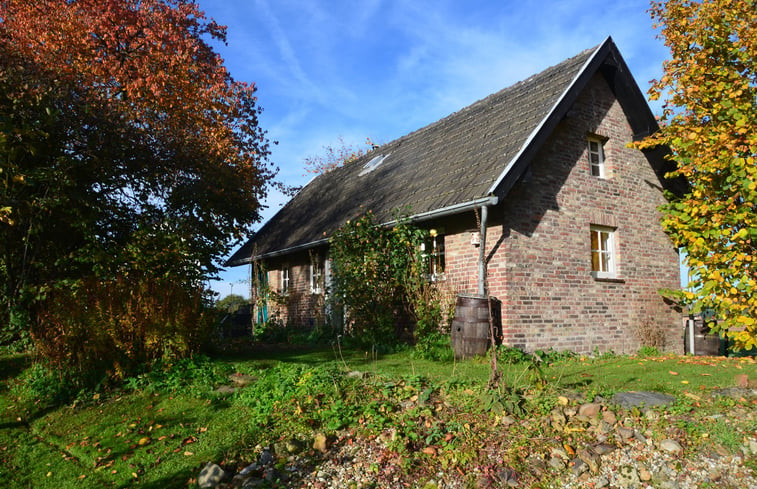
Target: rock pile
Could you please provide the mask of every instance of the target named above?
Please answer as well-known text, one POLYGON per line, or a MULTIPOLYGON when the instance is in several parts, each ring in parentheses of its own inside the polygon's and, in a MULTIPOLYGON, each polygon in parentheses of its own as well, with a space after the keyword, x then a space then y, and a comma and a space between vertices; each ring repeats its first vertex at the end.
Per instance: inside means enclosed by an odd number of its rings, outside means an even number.
MULTIPOLYGON (((478 460, 463 469, 448 470, 438 467, 431 478, 426 477, 420 485, 408 477, 407 468, 387 458, 386 442, 391 438, 390 432, 370 439, 345 432, 333 439, 317 432, 309 440, 293 439, 277 442, 268 447, 258 447, 258 459, 238 471, 228 472, 217 465, 208 462, 197 479, 201 488, 234 488, 285 487, 318 488, 421 487, 425 489, 476 487, 480 489, 499 487, 528 487, 527 482, 539 477, 554 481, 555 488, 690 489, 709 486, 722 487, 757 488, 757 479, 751 469, 757 461, 757 436, 746 437, 738 449, 729 449, 715 444, 711 450, 690 450, 686 436, 674 436, 681 419, 649 406, 664 406, 675 401, 672 397, 650 392, 619 393, 609 400, 599 398, 589 403, 576 398, 558 397, 556 407, 545 417, 526 420, 505 417, 500 422, 502 438, 489 440, 481 450, 487 463, 478 460), (541 423, 554 436, 544 437, 525 459, 524 467, 512 468, 504 464, 501 448, 507 444, 508 428, 519 423, 541 423)), ((729 414, 757 420, 755 410, 743 409, 729 414)), ((745 389, 736 394, 752 395, 745 389)))

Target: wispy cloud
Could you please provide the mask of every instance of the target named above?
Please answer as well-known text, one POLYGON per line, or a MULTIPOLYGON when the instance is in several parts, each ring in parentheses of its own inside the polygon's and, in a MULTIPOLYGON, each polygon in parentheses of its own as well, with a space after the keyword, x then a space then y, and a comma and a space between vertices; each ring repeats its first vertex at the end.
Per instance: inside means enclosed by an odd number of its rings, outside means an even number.
MULTIPOLYGON (((611 2, 604 0, 569 0, 508 2, 500 0, 459 1, 455 0, 279 0, 232 0, 200 2, 217 21, 229 25, 229 45, 219 48, 235 78, 258 83, 260 102, 265 109, 260 123, 279 144, 273 148, 273 161, 282 168, 281 175, 289 184, 302 184, 307 180, 302 167, 304 158, 321 152, 324 146, 335 144, 341 135, 347 143, 358 144, 368 135, 384 142, 404 135, 602 41, 607 35, 612 35, 644 92, 649 80, 659 76, 666 49, 653 33, 646 0, 611 2)), ((273 211, 284 198, 277 195, 271 199, 273 211)))

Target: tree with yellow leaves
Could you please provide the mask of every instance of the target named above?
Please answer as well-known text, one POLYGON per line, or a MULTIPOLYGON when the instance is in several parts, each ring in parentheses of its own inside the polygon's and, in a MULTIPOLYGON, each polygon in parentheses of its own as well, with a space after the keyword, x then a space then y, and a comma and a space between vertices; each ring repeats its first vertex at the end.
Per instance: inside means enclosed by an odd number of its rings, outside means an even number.
POLYGON ((669 0, 652 3, 650 13, 671 52, 671 59, 665 62, 663 76, 654 82, 649 92, 652 99, 663 98, 665 102, 660 120, 661 130, 640 143, 641 149, 665 144, 671 151, 668 157, 676 163, 676 170, 668 174, 669 178, 685 178, 690 185, 683 196, 672 197, 664 209, 662 224, 676 245, 684 249, 693 278, 687 290, 679 295, 695 312, 711 308, 719 321, 713 329, 727 335, 737 347, 748 349, 757 345, 757 126, 757 0, 669 0))

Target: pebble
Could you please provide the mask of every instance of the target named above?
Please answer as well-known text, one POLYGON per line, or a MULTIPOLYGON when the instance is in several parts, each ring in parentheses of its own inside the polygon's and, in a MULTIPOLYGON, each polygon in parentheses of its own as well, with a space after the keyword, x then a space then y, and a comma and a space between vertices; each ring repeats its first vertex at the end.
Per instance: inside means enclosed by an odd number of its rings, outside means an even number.
MULTIPOLYGON (((757 449, 757 439, 750 437, 744 440, 743 451, 746 456, 740 458, 741 450, 720 457, 715 450, 699 450, 693 445, 684 452, 681 442, 671 437, 655 443, 657 431, 650 431, 649 418, 637 420, 620 410, 614 413, 600 403, 597 412, 587 417, 587 408, 580 414, 582 418, 596 419, 596 425, 582 424, 581 433, 594 437, 572 445, 577 453, 552 441, 530 456, 522 473, 516 473, 504 465, 502 451, 494 448, 487 452, 493 465, 484 470, 486 460, 471 464, 462 471, 452 469, 433 472, 433 479, 418 486, 427 489, 464 489, 479 481, 482 487, 521 487, 534 474, 543 474, 546 480, 552 480, 552 489, 614 488, 697 489, 704 486, 757 488, 757 476, 744 464, 757 449), (601 432, 611 429, 607 437, 601 432)), ((323 435, 325 444, 311 450, 292 437, 292 448, 283 446, 290 455, 274 468, 275 458, 269 448, 255 447, 261 452, 256 462, 245 467, 232 479, 214 486, 201 487, 233 488, 286 487, 305 489, 366 489, 370 487, 416 487, 406 478, 400 457, 392 459, 386 447, 393 443, 397 433, 388 430, 377 436, 366 438, 350 434, 348 443, 338 436, 326 438, 324 434, 314 433, 309 436, 323 435)), ((561 405, 545 418, 545 424, 565 419, 566 431, 580 423, 579 413, 586 403, 578 407, 561 405)), ((671 421, 663 413, 657 423, 671 421)), ((214 464, 205 466, 210 472, 214 464)), ((749 417, 753 413, 741 413, 749 417)))

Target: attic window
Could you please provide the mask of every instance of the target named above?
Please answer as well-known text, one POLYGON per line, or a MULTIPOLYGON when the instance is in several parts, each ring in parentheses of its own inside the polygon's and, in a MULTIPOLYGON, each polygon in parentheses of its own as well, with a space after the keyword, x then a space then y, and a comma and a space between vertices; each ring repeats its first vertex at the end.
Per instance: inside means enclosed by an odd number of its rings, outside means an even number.
POLYGON ((380 155, 373 158, 364 165, 362 170, 358 176, 362 176, 371 172, 380 166, 390 154, 385 155, 380 155))
POLYGON ((602 178, 606 177, 604 147, 604 141, 597 137, 588 137, 588 151, 591 175, 595 177, 602 178))

